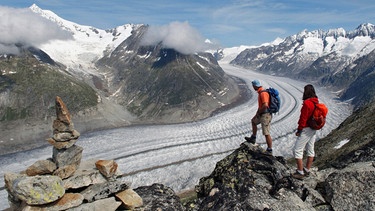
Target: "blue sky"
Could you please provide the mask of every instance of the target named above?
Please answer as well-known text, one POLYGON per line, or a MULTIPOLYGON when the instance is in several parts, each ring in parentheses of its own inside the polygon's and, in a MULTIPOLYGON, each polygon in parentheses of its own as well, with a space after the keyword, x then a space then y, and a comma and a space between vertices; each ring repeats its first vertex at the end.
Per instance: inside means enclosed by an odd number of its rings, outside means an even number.
POLYGON ((29 7, 34 3, 44 10, 51 10, 62 18, 83 25, 90 25, 103 30, 130 23, 136 24, 140 23, 155 26, 167 25, 175 21, 188 23, 206 38, 217 42, 224 47, 231 47, 243 45, 258 45, 275 40, 277 37, 284 38, 306 29, 310 31, 320 29, 325 30, 339 28, 343 28, 348 31, 353 30, 363 23, 370 23, 375 24, 375 5, 373 0, 314 0, 287 0, 283 1, 267 0, 80 0, 38 0, 34 1, 24 0, 2 0, 0 4, 2 6, 17 8, 24 8, 29 7))

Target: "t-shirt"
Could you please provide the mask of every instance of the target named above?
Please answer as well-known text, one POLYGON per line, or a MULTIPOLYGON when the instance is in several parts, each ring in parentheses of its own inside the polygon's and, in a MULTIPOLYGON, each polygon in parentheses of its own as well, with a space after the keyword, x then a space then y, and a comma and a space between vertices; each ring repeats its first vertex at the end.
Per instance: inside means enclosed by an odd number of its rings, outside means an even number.
POLYGON ((258 92, 259 96, 258 97, 258 108, 261 108, 263 104, 264 103, 268 104, 267 105, 268 108, 269 102, 269 96, 268 92, 264 91, 263 92, 264 88, 263 87, 259 87, 258 92))

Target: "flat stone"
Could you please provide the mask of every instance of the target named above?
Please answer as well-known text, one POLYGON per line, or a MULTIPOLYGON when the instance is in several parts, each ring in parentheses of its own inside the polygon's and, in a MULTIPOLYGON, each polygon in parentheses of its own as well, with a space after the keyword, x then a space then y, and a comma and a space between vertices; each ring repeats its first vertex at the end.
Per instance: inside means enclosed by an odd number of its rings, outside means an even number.
POLYGON ((95 184, 91 185, 88 187, 83 191, 81 193, 84 197, 86 201, 90 202, 105 198, 115 193, 128 189, 130 187, 124 181, 120 180, 116 180, 114 181, 110 181, 103 183, 95 184))
POLYGON ((37 161, 26 169, 26 174, 29 176, 34 176, 38 175, 51 174, 57 168, 55 163, 53 161, 49 160, 41 160, 37 161))
POLYGON ((95 201, 91 203, 85 203, 79 206, 74 208, 68 209, 68 211, 89 211, 93 210, 104 211, 115 211, 121 204, 121 202, 117 201, 116 201, 114 197, 110 197, 110 198, 103 199, 95 201))
POLYGON ((122 201, 125 207, 125 209, 129 209, 131 210, 137 207, 139 207, 143 206, 143 201, 141 197, 133 190, 131 189, 127 189, 116 194, 115 196, 122 201))
POLYGON ((66 141, 63 142, 54 140, 53 138, 48 138, 47 140, 51 145, 57 149, 66 149, 71 147, 76 143, 78 139, 73 139, 66 141))

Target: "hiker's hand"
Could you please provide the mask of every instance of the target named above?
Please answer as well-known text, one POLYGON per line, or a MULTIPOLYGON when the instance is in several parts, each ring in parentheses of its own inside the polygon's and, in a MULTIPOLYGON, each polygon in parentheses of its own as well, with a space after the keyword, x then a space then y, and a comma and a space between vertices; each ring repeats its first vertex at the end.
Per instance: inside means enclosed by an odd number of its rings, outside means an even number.
POLYGON ((300 136, 302 132, 302 130, 296 130, 298 131, 294 134, 297 136, 300 136))

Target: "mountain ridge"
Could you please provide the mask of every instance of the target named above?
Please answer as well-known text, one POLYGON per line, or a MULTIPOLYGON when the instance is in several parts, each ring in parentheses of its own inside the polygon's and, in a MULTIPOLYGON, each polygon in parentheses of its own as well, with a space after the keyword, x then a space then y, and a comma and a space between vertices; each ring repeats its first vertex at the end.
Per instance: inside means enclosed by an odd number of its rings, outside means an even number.
POLYGON ((2 135, 0 142, 9 153, 15 150, 35 147, 43 143, 43 137, 47 137, 48 128, 44 128, 51 119, 52 114, 50 109, 43 109, 39 112, 41 107, 51 105, 55 96, 60 96, 69 104, 74 106, 71 110, 76 116, 77 127, 81 132, 127 126, 132 124, 173 123, 189 122, 203 119, 239 100, 241 94, 236 81, 225 73, 211 54, 201 53, 186 55, 179 53, 173 49, 164 49, 162 43, 152 46, 144 46, 140 44, 144 31, 148 26, 141 24, 137 25, 129 24, 121 26, 108 30, 101 30, 93 27, 80 25, 60 18, 50 11, 44 11, 34 5, 30 8, 38 14, 57 23, 62 28, 71 32, 71 39, 57 40, 50 40, 46 43, 26 48, 19 47, 19 55, 0 54, 0 66, 4 67, 0 79, 0 95, 2 102, 0 109, 0 129, 2 135), (14 98, 25 103, 21 104, 7 98, 15 91, 14 86, 8 86, 6 82, 11 78, 20 90, 30 90, 29 83, 24 82, 20 75, 29 70, 29 74, 39 73, 39 67, 47 68, 47 74, 38 79, 29 76, 33 85, 40 85, 39 89, 46 89, 46 93, 37 91, 34 95, 18 95, 14 98), (80 85, 84 84, 84 92, 77 94, 75 89, 70 95, 64 92, 67 87, 80 85), (51 80, 46 80, 57 73, 59 79, 68 78, 72 83, 57 82, 58 86, 51 80), (77 107, 87 96, 90 100, 85 107, 77 107), (29 141, 27 146, 19 146, 19 142, 29 141))
MULTIPOLYGON (((288 37, 277 43, 248 48, 240 52, 234 59, 230 61, 230 64, 269 74, 288 77, 327 87, 334 91, 338 91, 342 100, 350 100, 345 93, 354 85, 358 86, 355 82, 365 81, 359 78, 366 77, 362 73, 366 71, 373 72, 374 68, 372 55, 375 50, 375 26, 370 23, 363 23, 354 30, 347 32, 341 28, 326 31, 321 30, 317 30, 310 32, 304 30, 297 34, 288 37), (356 67, 359 62, 364 69, 356 68, 356 67)), ((368 98, 359 98, 353 101, 353 105, 357 108, 360 106, 370 102, 375 97, 373 94, 368 98)), ((366 87, 365 90, 371 90, 371 84, 361 82, 361 86, 366 87)), ((363 95, 366 93, 357 93, 363 95)))

